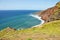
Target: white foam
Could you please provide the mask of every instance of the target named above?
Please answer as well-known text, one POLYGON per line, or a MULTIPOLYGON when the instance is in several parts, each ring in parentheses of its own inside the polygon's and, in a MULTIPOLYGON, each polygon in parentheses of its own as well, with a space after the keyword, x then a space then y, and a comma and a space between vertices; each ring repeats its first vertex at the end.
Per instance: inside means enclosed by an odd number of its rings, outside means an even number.
POLYGON ((31 14, 29 15, 35 18, 36 18, 41 21, 40 25, 44 24, 45 21, 41 19, 41 17, 37 15, 31 14))

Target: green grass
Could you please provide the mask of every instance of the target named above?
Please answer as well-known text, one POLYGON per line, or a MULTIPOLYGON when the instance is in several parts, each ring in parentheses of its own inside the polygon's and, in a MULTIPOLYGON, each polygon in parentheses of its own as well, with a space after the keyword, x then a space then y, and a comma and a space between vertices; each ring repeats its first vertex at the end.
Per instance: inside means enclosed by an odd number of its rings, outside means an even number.
POLYGON ((5 29, 1 31, 0 32, 0 38, 6 35, 9 35, 14 33, 16 31, 12 29, 9 29, 9 27, 5 29))
MULTIPOLYGON (((7 33, 5 29, 0 32, 1 35, 0 35, 0 38, 7 38, 11 40, 13 40, 16 39, 17 40, 17 39, 21 39, 21 40, 50 40, 50 38, 53 39, 53 40, 56 39, 56 40, 59 40, 57 38, 54 37, 57 37, 60 38, 60 20, 54 21, 48 23, 43 24, 42 27, 38 26, 33 28, 23 29, 23 30, 16 30, 16 31, 13 31, 11 30, 10 32, 7 33), (54 39, 53 38, 54 38, 54 39)), ((60 39, 59 39, 60 40, 60 39)))
POLYGON ((59 1, 56 5, 56 6, 60 7, 60 3, 59 1))

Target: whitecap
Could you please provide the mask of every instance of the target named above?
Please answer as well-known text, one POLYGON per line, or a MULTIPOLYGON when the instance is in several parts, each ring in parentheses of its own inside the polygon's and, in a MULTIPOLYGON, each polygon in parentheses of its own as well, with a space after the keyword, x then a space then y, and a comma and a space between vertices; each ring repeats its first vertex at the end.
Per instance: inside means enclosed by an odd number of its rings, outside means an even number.
POLYGON ((45 21, 41 19, 41 17, 36 14, 31 14, 29 15, 41 21, 40 25, 44 24, 45 21))

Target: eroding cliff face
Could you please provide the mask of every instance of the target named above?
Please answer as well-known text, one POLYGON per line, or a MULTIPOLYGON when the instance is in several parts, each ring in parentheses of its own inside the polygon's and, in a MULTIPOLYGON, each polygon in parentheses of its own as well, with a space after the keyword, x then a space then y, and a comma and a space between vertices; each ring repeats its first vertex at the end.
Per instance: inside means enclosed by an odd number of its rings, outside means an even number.
POLYGON ((45 20, 45 22, 48 22, 56 20, 60 20, 60 2, 58 2, 54 7, 50 8, 47 9, 41 12, 38 12, 38 15, 42 17, 43 20, 45 20))

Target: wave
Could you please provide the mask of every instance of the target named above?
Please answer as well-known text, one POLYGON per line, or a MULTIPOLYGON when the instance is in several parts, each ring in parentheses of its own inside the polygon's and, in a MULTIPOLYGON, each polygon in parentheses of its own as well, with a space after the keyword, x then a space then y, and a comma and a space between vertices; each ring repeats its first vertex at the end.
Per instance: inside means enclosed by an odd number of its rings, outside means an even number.
POLYGON ((41 21, 40 25, 44 24, 45 21, 41 19, 41 17, 36 14, 31 14, 29 15, 41 21))

